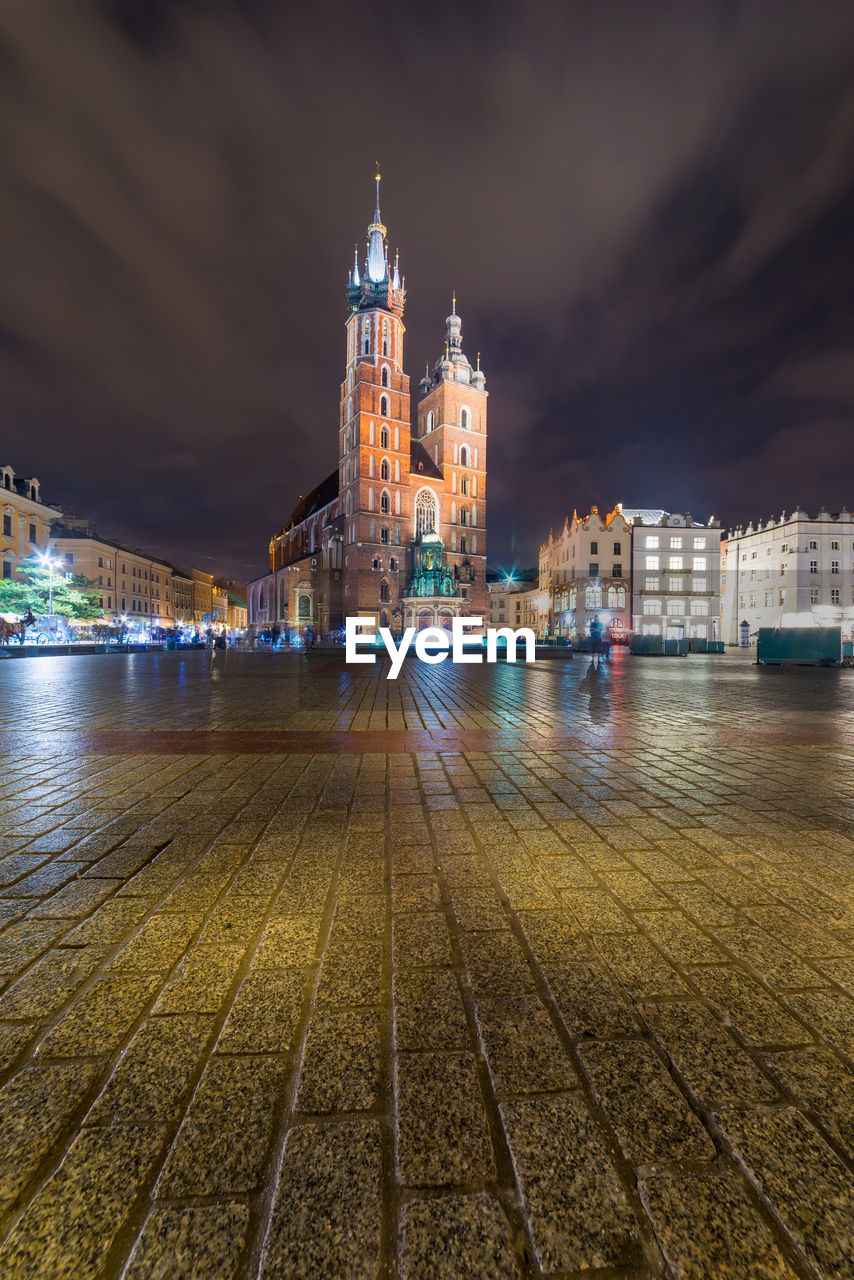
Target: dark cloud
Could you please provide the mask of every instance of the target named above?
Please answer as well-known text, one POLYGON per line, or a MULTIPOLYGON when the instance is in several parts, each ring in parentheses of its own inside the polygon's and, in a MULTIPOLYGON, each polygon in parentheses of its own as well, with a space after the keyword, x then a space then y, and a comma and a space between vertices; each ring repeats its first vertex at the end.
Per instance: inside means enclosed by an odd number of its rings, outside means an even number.
POLYGON ((532 561, 540 536, 576 505, 657 505, 735 520, 801 505, 854 506, 854 374, 850 232, 854 210, 854 9, 835 3, 504 3, 312 3, 123 0, 69 5, 33 0, 0 14, 0 237, 0 405, 5 461, 38 474, 51 497, 117 533, 186 561, 252 574, 297 497, 334 465, 346 269, 370 215, 372 162, 383 162, 385 218, 407 274, 408 372, 437 356, 451 289, 456 287, 468 351, 482 350, 490 394, 490 533, 495 562, 532 561))

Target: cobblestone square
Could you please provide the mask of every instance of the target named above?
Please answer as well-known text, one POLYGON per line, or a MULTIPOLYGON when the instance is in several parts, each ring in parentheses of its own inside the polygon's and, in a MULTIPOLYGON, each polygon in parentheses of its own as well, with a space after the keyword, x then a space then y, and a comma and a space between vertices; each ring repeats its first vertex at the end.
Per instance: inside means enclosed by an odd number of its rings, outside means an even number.
POLYGON ((582 657, 514 666, 406 665, 397 682, 336 656, 225 651, 33 659, 0 662, 0 1276, 157 1279, 553 1277, 840 1280, 854 1273, 854 674, 845 670, 762 669, 740 656, 639 659, 620 651, 597 675, 582 657))

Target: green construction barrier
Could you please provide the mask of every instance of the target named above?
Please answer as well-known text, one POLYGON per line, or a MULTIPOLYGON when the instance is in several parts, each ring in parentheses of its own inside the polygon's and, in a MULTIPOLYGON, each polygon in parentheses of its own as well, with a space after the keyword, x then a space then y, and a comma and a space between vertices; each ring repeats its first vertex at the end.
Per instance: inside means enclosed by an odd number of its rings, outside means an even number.
POLYGON ((758 633, 757 652, 757 663, 764 665, 827 665, 840 662, 842 658, 842 646, 841 627, 816 627, 812 628, 760 628, 758 633))

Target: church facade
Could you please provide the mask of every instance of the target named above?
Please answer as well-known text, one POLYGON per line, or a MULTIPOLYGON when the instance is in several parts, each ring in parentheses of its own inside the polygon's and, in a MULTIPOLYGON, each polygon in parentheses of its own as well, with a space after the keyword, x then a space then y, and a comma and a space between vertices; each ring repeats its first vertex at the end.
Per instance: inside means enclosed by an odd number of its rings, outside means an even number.
POLYGON ((345 374, 340 386, 336 469, 297 503, 284 527, 269 541, 269 572, 249 584, 249 621, 260 629, 278 624, 286 633, 326 635, 342 627, 347 616, 373 617, 398 635, 406 627, 449 626, 453 616, 488 617, 486 538, 487 392, 479 357, 475 369, 463 353, 461 323, 454 300, 445 324, 444 349, 420 381, 414 407, 404 363, 405 280, 401 279, 398 260, 389 264, 386 231, 380 216, 380 174, 376 176, 375 216, 368 229, 367 254, 361 267, 357 255, 348 277, 345 374))

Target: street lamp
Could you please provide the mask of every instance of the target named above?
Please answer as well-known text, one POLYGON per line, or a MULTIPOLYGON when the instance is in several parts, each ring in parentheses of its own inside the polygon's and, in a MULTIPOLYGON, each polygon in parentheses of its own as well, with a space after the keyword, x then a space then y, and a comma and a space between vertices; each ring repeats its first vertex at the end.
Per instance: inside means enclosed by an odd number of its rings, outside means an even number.
POLYGON ((46 551, 36 553, 43 565, 49 568, 49 617, 52 623, 53 615, 52 600, 53 570, 55 561, 52 557, 50 549, 46 551))

